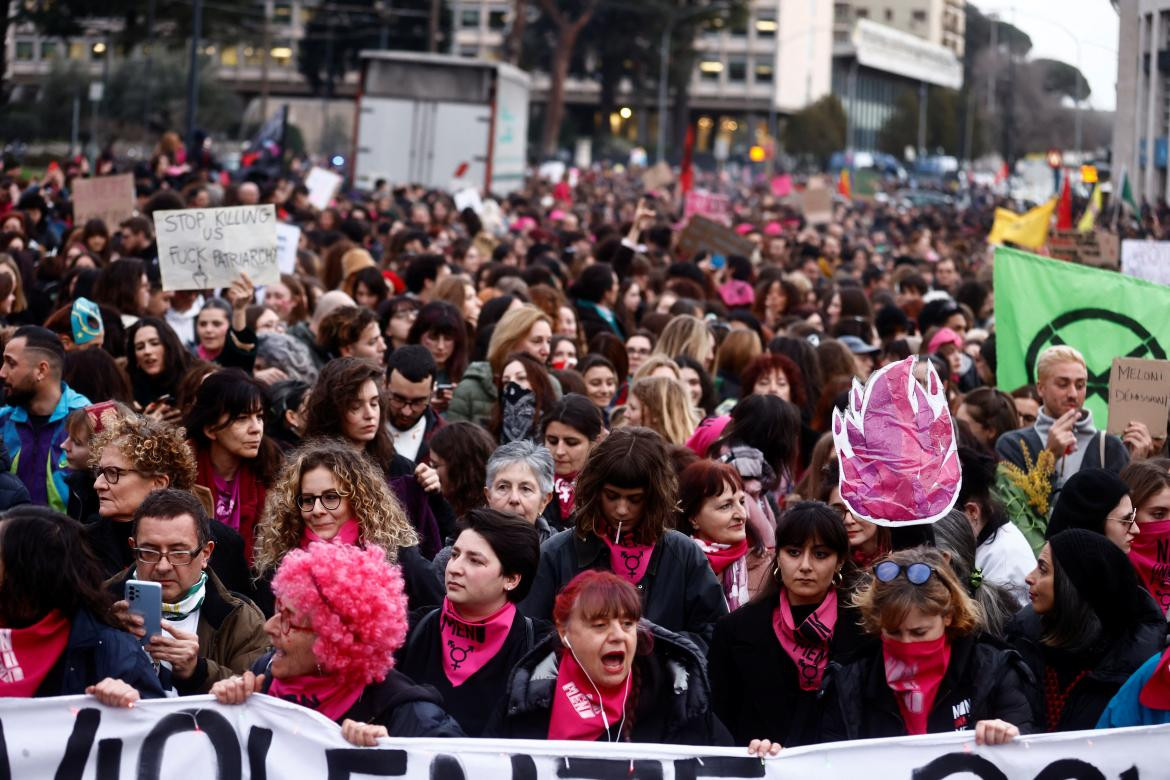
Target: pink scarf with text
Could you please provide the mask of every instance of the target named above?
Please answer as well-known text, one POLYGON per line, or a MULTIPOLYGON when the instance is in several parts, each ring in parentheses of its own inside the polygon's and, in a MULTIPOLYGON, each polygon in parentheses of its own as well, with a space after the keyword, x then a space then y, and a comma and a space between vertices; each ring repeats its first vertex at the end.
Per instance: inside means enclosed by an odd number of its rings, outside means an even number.
POLYGON ((548 739, 584 741, 595 741, 605 732, 607 723, 613 740, 620 737, 619 731, 630 681, 628 676, 625 683, 610 690, 595 688, 570 651, 565 651, 561 658, 554 690, 549 726, 548 739), (597 691, 601 692, 602 706, 597 703, 597 691), (604 705, 604 720, 601 714, 604 705))
POLYGON ((509 602, 502 608, 483 620, 469 621, 461 618, 448 599, 444 598, 440 618, 440 633, 444 672, 453 687, 458 687, 496 656, 502 647, 512 627, 516 614, 515 604, 509 602))
POLYGON ((27 698, 33 697, 46 676, 57 662, 66 648, 71 630, 70 622, 59 610, 52 610, 38 622, 23 628, 0 628, 0 697, 27 698))
POLYGON ((834 589, 830 589, 821 603, 799 626, 795 626, 790 604, 785 590, 781 590, 779 603, 773 612, 773 629, 779 642, 798 669, 798 682, 801 690, 814 691, 819 689, 829 661, 830 646, 837 618, 837 595, 834 589))

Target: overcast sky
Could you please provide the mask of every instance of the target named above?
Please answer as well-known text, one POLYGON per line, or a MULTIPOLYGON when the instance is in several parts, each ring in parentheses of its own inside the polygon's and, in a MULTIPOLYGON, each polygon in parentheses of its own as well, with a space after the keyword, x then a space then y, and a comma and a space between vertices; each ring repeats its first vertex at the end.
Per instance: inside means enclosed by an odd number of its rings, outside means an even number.
POLYGON ((1080 67, 1091 87, 1091 94, 1087 102, 1095 109, 1114 110, 1115 104, 1119 19, 1109 0, 968 0, 985 14, 995 12, 1004 20, 1012 23, 1030 36, 1033 44, 1029 57, 1058 59, 1076 66, 1077 49, 1073 41, 1074 35, 1080 44, 1080 67))

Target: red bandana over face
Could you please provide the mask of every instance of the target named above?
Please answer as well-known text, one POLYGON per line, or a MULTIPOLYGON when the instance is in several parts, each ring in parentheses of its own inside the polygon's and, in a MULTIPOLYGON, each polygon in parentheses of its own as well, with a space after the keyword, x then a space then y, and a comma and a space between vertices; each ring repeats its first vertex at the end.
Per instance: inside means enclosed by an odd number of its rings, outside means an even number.
POLYGON ((928 716, 949 663, 950 647, 944 634, 937 639, 923 642, 902 642, 886 637, 882 637, 882 643, 887 683, 895 693, 908 735, 926 734, 928 716))
POLYGON ((571 653, 566 650, 561 659, 555 685, 549 726, 548 739, 587 741, 595 741, 605 732, 608 723, 610 737, 615 740, 620 736, 619 732, 630 680, 612 689, 596 688, 571 653), (604 719, 597 700, 600 691, 604 709, 604 719))
POLYGON ((611 554, 611 569, 617 575, 625 578, 634 585, 638 584, 644 577, 655 545, 639 545, 628 543, 616 544, 606 536, 601 536, 603 540, 610 550, 611 554))
POLYGON ((819 689, 829 660, 829 647, 833 634, 837 617, 837 593, 830 589, 820 605, 797 627, 794 622, 786 591, 782 590, 779 604, 773 613, 773 626, 775 634, 782 647, 797 667, 799 685, 802 690, 814 691, 819 689))
POLYGON ((500 651, 512 626, 516 612, 515 605, 509 602, 502 608, 485 619, 478 621, 468 621, 459 616, 451 603, 444 597, 440 618, 440 638, 444 672, 453 687, 458 687, 487 663, 500 651))
POLYGON ((52 610, 38 622, 25 628, 0 628, 0 697, 29 698, 34 695, 48 673, 56 663, 66 647, 70 633, 70 623, 60 611, 52 610))
POLYGON ((1140 534, 1133 540, 1129 556, 1130 560, 1142 580, 1165 615, 1170 611, 1170 546, 1167 542, 1170 538, 1170 519, 1140 524, 1140 534))

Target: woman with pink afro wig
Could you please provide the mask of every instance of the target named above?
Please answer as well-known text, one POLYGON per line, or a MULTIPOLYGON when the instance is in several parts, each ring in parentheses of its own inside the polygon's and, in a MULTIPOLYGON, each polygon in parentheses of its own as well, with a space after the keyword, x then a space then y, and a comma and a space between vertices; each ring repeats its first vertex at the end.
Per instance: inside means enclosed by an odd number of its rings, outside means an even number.
POLYGON ((274 650, 259 659, 250 671, 215 684, 211 692, 221 704, 242 703, 251 693, 264 693, 309 707, 341 724, 343 736, 354 745, 373 746, 378 737, 463 737, 461 728, 442 707, 442 699, 432 690, 418 685, 394 669, 394 654, 404 643, 407 630, 407 601, 400 569, 386 561, 386 552, 376 545, 358 546, 313 542, 306 549, 290 550, 277 570, 273 582, 277 611, 264 625, 274 650))

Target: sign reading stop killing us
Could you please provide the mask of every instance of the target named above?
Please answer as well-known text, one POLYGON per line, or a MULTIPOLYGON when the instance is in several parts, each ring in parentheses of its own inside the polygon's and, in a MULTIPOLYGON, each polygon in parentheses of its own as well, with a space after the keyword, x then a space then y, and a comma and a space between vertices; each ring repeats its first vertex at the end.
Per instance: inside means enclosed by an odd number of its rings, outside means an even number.
POLYGON ((279 282, 277 223, 274 204, 159 211, 153 214, 164 290, 200 290, 227 287, 244 272, 256 286, 279 282))

